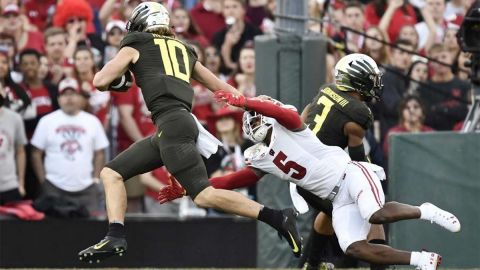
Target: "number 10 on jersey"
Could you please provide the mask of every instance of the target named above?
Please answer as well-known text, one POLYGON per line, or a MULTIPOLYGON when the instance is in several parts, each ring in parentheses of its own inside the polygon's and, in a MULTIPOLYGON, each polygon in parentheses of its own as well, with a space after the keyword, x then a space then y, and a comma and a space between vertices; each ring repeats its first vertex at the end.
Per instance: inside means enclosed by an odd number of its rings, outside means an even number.
POLYGON ((173 76, 177 78, 186 81, 188 84, 190 81, 190 71, 188 55, 185 45, 178 41, 173 39, 167 39, 169 40, 161 39, 154 39, 155 44, 159 46, 163 64, 166 75, 173 76), (185 71, 180 70, 180 64, 178 60, 179 53, 181 53, 180 57, 183 59, 183 66, 185 71))

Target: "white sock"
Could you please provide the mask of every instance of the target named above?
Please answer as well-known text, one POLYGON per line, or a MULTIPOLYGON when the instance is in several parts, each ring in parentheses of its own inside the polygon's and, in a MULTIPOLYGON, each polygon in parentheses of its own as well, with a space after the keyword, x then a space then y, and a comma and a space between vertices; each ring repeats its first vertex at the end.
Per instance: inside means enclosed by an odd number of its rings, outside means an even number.
POLYGON ((418 206, 418 207, 421 213, 420 219, 425 220, 429 220, 429 219, 431 215, 428 208, 423 205, 422 205, 418 206))
POLYGON ((421 257, 421 252, 411 252, 410 265, 415 266, 419 266, 421 257))

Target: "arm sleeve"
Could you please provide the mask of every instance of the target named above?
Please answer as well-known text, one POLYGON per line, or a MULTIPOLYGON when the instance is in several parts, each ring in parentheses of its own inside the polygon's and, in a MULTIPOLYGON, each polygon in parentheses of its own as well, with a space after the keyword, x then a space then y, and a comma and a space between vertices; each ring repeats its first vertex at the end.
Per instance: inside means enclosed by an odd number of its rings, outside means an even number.
POLYGON ((236 172, 219 177, 215 177, 210 179, 210 183, 214 188, 225 189, 229 190, 238 188, 245 187, 255 184, 261 178, 250 168, 248 167, 243 169, 236 172))
POLYGON ((353 161, 368 161, 366 157, 363 143, 361 144, 353 147, 349 146, 348 148, 348 152, 350 157, 353 161))
POLYGON ((274 118, 283 126, 290 130, 294 130, 298 129, 302 127, 302 121, 297 111, 287 108, 276 105, 272 102, 268 101, 249 98, 246 106, 248 110, 253 110, 265 116, 274 118))

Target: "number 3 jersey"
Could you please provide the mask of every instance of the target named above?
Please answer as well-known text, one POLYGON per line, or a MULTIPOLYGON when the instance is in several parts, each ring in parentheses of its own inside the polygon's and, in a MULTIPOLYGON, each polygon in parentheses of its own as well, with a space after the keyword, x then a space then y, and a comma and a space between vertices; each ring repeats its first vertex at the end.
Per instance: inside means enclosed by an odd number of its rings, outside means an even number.
POLYGON ((191 109, 193 97, 193 90, 190 84, 190 79, 195 64, 197 60, 197 56, 193 48, 176 39, 145 32, 133 32, 127 34, 120 44, 122 48, 126 46, 136 49, 139 53, 139 58, 137 62, 130 64, 129 69, 134 73, 137 85, 141 88, 147 107, 151 112, 154 120, 162 113, 176 107, 183 107, 190 111, 191 109))
POLYGON ((318 94, 310 104, 310 108, 305 122, 321 142, 327 145, 334 145, 343 148, 348 147, 348 138, 344 133, 344 125, 349 122, 354 122, 360 125, 366 130, 373 124, 373 116, 369 108, 361 101, 350 96, 345 92, 338 90, 334 84, 330 84, 321 88, 318 94))
POLYGON ((268 146, 264 143, 259 143, 249 148, 245 152, 245 159, 247 165, 276 176, 283 180, 289 181, 313 193, 321 198, 325 199, 343 176, 347 165, 351 160, 347 153, 340 148, 335 146, 329 146, 322 144, 310 129, 306 128, 301 131, 290 131, 274 120, 273 124, 270 144, 268 146))

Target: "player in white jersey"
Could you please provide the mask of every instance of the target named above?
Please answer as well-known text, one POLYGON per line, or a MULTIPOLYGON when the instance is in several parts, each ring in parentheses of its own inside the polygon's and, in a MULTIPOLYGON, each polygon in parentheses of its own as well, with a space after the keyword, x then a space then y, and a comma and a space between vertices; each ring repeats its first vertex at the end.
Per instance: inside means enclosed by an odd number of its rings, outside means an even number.
MULTIPOLYGON (((441 256, 431 252, 410 252, 393 249, 389 246, 369 243, 366 240, 371 224, 381 224, 410 219, 422 219, 431 221, 454 233, 460 231, 460 222, 454 215, 426 202, 418 207, 394 202, 386 202, 380 181, 385 175, 381 167, 366 162, 354 162, 340 147, 323 145, 310 130, 302 122, 297 112, 282 104, 256 98, 247 98, 222 91, 214 94, 216 98, 229 104, 247 110, 244 114, 244 133, 257 144, 245 151, 245 156, 248 167, 235 173, 210 179, 211 184, 216 188, 234 189, 255 183, 265 174, 271 174, 302 187, 323 199, 330 199, 333 204, 333 225, 341 247, 346 254, 371 263, 390 265, 413 265, 422 270, 436 269, 441 260, 441 256)), ((165 187, 160 193, 159 199, 164 202, 183 196, 185 190, 174 180, 172 185, 165 187)))

